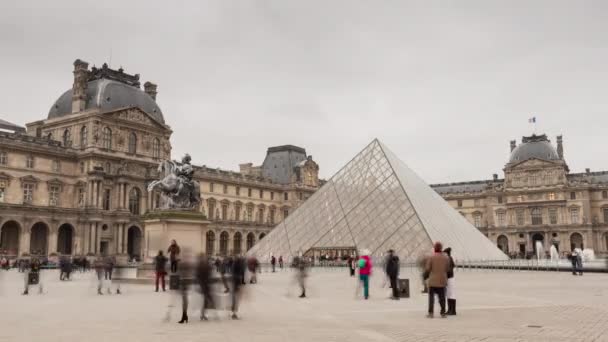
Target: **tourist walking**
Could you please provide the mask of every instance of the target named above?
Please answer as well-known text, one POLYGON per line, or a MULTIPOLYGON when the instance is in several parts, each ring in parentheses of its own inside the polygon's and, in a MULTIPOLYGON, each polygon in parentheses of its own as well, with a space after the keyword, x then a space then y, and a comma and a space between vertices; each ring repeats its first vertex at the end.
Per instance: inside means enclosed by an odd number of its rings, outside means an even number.
POLYGON ((275 256, 274 255, 271 258, 271 262, 272 270, 273 274, 275 272, 276 260, 275 256))
POLYGON ((26 267, 24 273, 24 286, 25 286, 24 290, 23 295, 29 295, 29 289, 30 285, 38 285, 39 290, 39 294, 43 294, 43 283, 41 277, 41 265, 39 259, 35 257, 32 257, 29 263, 29 268, 26 267))
POLYGON ((572 271, 573 275, 583 275, 583 254, 581 249, 580 248, 576 248, 572 251, 571 255, 572 271))
POLYGON ((440 314, 442 318, 446 318, 445 301, 445 288, 447 285, 447 275, 449 267, 449 259, 446 255, 442 253, 442 244, 439 242, 435 242, 434 247, 434 254, 426 261, 425 278, 428 278, 429 293, 428 310, 427 318, 433 318, 434 312, 434 296, 437 295, 441 309, 440 314))
POLYGON ((184 253, 184 260, 180 264, 180 266, 178 270, 179 274, 179 286, 181 298, 182 308, 182 313, 181 320, 178 322, 179 324, 188 323, 188 315, 187 315, 189 300, 189 284, 193 276, 194 266, 192 262, 192 256, 189 250, 185 250, 184 253))
POLYGON ((210 308, 215 307, 213 299, 211 293, 211 267, 210 262, 205 255, 201 254, 199 256, 195 274, 196 279, 200 288, 200 292, 203 300, 200 319, 203 320, 208 320, 208 317, 206 315, 206 310, 210 308))
POLYGON ((93 267, 94 266, 97 277, 98 282, 97 287, 97 294, 99 295, 103 295, 102 291, 104 275, 105 271, 105 267, 103 259, 99 256, 95 259, 93 267))
POLYGON ((225 257, 220 268, 220 276, 222 283, 224 287, 224 293, 228 293, 229 292, 229 288, 226 277, 226 273, 228 273, 231 271, 233 260, 231 257, 225 257))
POLYGON ((250 284, 257 284, 257 270, 259 266, 259 262, 255 256, 251 256, 248 260, 248 269, 251 275, 250 276, 250 284))
POLYGON ((417 260, 416 263, 420 272, 422 283, 423 288, 422 292, 423 294, 428 293, 428 286, 426 274, 426 264, 428 257, 427 255, 420 255, 417 260))
POLYGON ((166 290, 165 280, 166 272, 166 266, 168 259, 163 255, 163 251, 159 250, 157 255, 155 258, 155 291, 159 293, 159 280, 161 284, 163 293, 166 290))
POLYGON ((282 271, 283 267, 283 260, 282 256, 283 255, 279 256, 278 263, 279 261, 279 266, 282 271))
POLYGON ((394 252, 394 250, 390 249, 386 258, 386 268, 385 270, 388 278, 389 278, 392 291, 391 299, 396 300, 400 299, 398 286, 397 281, 399 273, 400 267, 400 262, 398 256, 394 252))
POLYGON ((295 263, 296 271, 297 269, 296 278, 297 282, 301 290, 301 294, 298 298, 305 298, 306 296, 306 284, 305 282, 308 275, 307 272, 307 266, 308 268, 307 262, 305 257, 301 256, 296 258, 295 263))
POLYGON ((369 297, 369 278, 372 272, 372 263, 371 259, 369 255, 370 254, 369 250, 364 249, 361 254, 359 261, 358 259, 359 275, 360 281, 363 286, 363 292, 364 298, 366 301, 369 297))
POLYGON ((244 258, 239 256, 236 256, 233 261, 232 266, 232 282, 231 295, 232 303, 231 308, 232 314, 231 319, 238 319, 238 310, 241 293, 241 285, 244 285, 244 280, 245 271, 247 266, 245 264, 246 262, 244 258))
POLYGON ((167 252, 169 255, 171 269, 171 273, 176 273, 177 271, 177 265, 179 260, 179 256, 181 251, 180 248, 177 243, 176 240, 172 240, 167 252))
POLYGON ((451 255, 451 250, 450 246, 443 251, 448 256, 449 260, 449 265, 447 275, 447 281, 446 294, 448 307, 447 311, 447 315, 456 315, 456 304, 454 275, 455 263, 451 255))

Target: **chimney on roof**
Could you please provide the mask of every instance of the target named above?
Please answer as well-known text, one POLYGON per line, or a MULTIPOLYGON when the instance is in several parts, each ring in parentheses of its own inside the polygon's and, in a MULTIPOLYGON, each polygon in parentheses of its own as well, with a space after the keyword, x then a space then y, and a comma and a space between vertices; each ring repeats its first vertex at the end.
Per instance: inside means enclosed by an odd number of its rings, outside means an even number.
POLYGON ((563 140, 562 135, 558 135, 557 138, 557 152, 560 159, 562 160, 564 159, 563 152, 563 140))
POLYGON ((72 100, 72 113, 76 113, 80 112, 84 110, 86 105, 86 92, 88 77, 88 63, 78 59, 73 62, 74 68, 74 72, 73 70, 74 78, 72 100))
POLYGON ((156 101, 157 91, 157 85, 153 83, 148 81, 149 82, 144 83, 144 89, 145 93, 149 95, 154 101, 156 101))
POLYGON ((512 152, 516 147, 516 140, 511 140, 510 143, 510 151, 512 152))

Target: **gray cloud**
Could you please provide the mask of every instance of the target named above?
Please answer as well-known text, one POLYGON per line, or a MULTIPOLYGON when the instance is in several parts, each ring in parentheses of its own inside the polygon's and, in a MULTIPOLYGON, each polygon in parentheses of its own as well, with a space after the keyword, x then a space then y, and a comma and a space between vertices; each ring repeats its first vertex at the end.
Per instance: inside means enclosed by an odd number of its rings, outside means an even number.
POLYGON ((374 137, 380 138, 429 182, 441 182, 490 178, 492 173, 500 173, 508 157, 508 141, 533 132, 526 119, 534 115, 539 119, 538 130, 553 136, 564 133, 566 157, 573 171, 608 168, 601 155, 604 131, 608 124, 605 84, 608 74, 607 4, 600 1, 536 1, 532 2, 466 1, 268 1, 81 1, 25 1, 0 3, 0 90, 3 102, 0 117, 19 124, 44 118, 54 100, 72 84, 71 62, 78 57, 98 66, 111 58, 111 64, 160 84, 158 101, 175 133, 173 139, 175 156, 190 151, 196 163, 233 169, 243 161, 262 162, 267 146, 290 143, 303 146, 320 163, 322 176, 329 177, 374 137))

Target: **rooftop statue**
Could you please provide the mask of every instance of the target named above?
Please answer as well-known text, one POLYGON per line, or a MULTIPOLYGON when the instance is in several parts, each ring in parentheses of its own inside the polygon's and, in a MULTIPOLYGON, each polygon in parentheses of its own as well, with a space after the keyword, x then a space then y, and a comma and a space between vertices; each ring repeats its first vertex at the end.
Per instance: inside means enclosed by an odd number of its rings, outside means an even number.
POLYGON ((162 209, 196 209, 200 201, 200 187, 198 182, 192 179, 194 171, 191 163, 191 157, 187 153, 182 159, 181 163, 174 160, 166 160, 159 163, 158 170, 162 178, 151 182, 148 186, 148 192, 152 192, 156 189, 160 190, 161 194, 161 202, 158 206, 162 209))

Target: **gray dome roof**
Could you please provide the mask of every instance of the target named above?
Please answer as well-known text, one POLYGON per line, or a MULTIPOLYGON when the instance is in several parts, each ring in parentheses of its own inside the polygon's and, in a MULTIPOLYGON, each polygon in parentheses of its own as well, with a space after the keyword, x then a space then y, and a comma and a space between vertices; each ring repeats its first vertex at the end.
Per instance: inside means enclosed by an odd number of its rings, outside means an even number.
MULTIPOLYGON (((152 97, 140 89, 120 82, 108 79, 97 79, 88 82, 86 92, 86 105, 85 109, 99 108, 104 112, 126 107, 138 107, 159 122, 164 124, 164 118, 161 110, 152 97)), ((71 114, 72 106, 72 88, 62 94, 49 110, 48 119, 56 118, 71 114)))
POLYGON ((519 162, 534 158, 544 160, 560 160, 557 152, 553 146, 551 145, 549 141, 533 141, 529 142, 525 142, 516 147, 512 152, 509 161, 510 163, 519 162))

